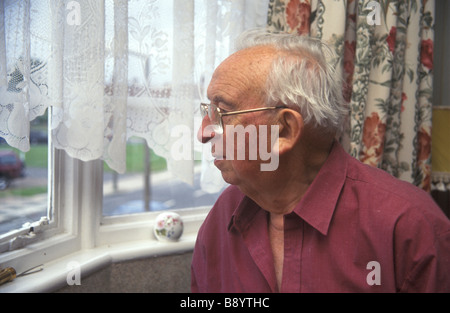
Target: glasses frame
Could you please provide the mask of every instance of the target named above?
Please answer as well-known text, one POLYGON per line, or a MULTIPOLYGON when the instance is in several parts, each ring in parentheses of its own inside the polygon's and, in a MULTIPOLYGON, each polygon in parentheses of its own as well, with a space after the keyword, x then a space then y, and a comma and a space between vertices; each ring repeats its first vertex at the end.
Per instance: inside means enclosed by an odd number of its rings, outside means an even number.
POLYGON ((208 103, 200 103, 200 110, 202 118, 206 116, 208 116, 212 124, 219 126, 222 133, 224 129, 222 117, 225 116, 235 115, 255 112, 269 110, 279 109, 284 108, 288 108, 285 106, 265 107, 250 109, 234 111, 226 112, 222 112, 220 108, 216 105, 212 103, 206 104, 208 103), (211 116, 210 113, 211 112, 209 108, 214 109, 220 118, 215 120, 214 122, 211 116))

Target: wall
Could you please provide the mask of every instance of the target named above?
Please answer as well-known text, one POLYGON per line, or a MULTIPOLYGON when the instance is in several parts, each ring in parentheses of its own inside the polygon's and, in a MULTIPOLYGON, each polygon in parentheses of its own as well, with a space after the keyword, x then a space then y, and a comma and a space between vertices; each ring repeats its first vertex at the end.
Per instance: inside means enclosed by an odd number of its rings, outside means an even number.
MULTIPOLYGON (((433 53, 433 60, 434 64, 433 69, 433 106, 439 106, 450 107, 450 88, 448 88, 450 79, 450 42, 449 38, 450 30, 450 1, 444 0, 436 0, 435 5, 435 36, 433 53)), ((433 190, 431 193, 435 200, 442 209, 446 215, 450 218, 450 191, 447 186, 447 190, 433 190)), ((443 124, 439 125, 433 124, 432 135, 432 143, 438 140, 443 137, 442 143, 446 140, 450 142, 448 135, 448 125, 443 124)), ((436 166, 436 158, 433 159, 433 155, 436 155, 436 151, 432 151, 432 171, 439 170, 438 166, 436 166)), ((444 155, 438 157, 442 158, 446 156, 444 155)), ((434 143, 432 148, 435 149, 434 143)), ((432 114, 436 114, 435 110, 432 114)))
POLYGON ((108 292, 115 293, 165 293, 190 292, 190 268, 192 256, 192 252, 189 253, 170 255, 130 261, 119 263, 114 263, 99 271, 91 274, 81 279, 81 285, 66 286, 56 292, 63 293, 104 293, 108 292))
POLYGON ((450 1, 444 0, 436 0, 435 5, 435 36, 433 54, 433 60, 434 64, 433 69, 433 105, 450 106, 450 88, 448 88, 448 83, 450 79, 450 42, 448 39, 450 32, 450 1))

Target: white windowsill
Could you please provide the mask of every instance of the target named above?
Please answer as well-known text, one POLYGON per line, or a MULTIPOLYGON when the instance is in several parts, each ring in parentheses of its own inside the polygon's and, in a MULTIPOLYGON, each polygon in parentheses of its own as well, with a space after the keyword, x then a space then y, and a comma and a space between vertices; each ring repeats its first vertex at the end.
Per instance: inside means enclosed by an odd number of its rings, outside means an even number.
POLYGON ((154 240, 147 240, 101 246, 96 248, 86 250, 82 250, 50 262, 43 265, 43 270, 39 272, 17 278, 13 281, 0 286, 0 293, 30 293, 51 292, 56 291, 67 285, 67 277, 71 270, 69 263, 76 262, 80 265, 81 283, 82 286, 84 277, 102 269, 113 263, 171 254, 175 254, 192 251, 194 247, 196 238, 196 233, 183 235, 179 241, 175 242, 162 242, 154 240))

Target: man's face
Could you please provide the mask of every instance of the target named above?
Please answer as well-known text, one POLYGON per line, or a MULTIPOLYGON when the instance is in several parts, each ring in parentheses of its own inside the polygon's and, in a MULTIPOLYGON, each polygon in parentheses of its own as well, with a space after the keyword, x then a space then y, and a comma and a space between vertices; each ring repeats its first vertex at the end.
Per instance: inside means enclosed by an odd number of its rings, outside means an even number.
MULTIPOLYGON (((270 141, 270 121, 275 111, 271 110, 226 116, 222 117, 224 129, 223 133, 211 132, 210 128, 211 122, 207 115, 203 120, 198 133, 198 138, 202 143, 210 142, 212 146, 212 154, 215 159, 214 164, 220 170, 225 181, 231 184, 243 187, 254 182, 261 171, 260 166, 261 162, 259 156, 255 159, 249 156, 250 151, 259 151, 258 146, 261 139, 259 135, 259 126, 268 127, 268 137, 262 139, 270 141), (239 133, 245 136, 239 138, 239 133), (246 156, 242 159, 242 152, 246 156), (229 144, 232 139, 234 144, 229 144), (256 130, 256 134, 251 132, 256 130)), ((258 47, 238 52, 227 59, 216 70, 208 88, 208 97, 212 103, 219 107, 223 111, 230 112, 265 107, 263 91, 268 71, 273 54, 271 49, 267 47, 258 47)), ((269 148, 271 142, 266 142, 269 148)))

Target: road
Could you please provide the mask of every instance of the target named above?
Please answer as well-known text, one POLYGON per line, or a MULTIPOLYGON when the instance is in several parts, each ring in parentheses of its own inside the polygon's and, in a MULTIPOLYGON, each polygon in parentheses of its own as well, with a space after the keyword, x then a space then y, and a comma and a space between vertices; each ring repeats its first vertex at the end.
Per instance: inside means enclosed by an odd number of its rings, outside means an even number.
MULTIPOLYGON (((212 205, 218 197, 219 193, 211 194, 205 192, 200 189, 200 173, 196 173, 193 186, 172 178, 164 173, 152 176, 150 195, 151 200, 150 211, 172 210, 198 206, 212 205)), ((111 179, 105 178, 103 206, 103 214, 107 216, 141 212, 145 212, 144 203, 144 179, 142 175, 129 175, 119 179, 117 192, 113 190, 111 179)))

